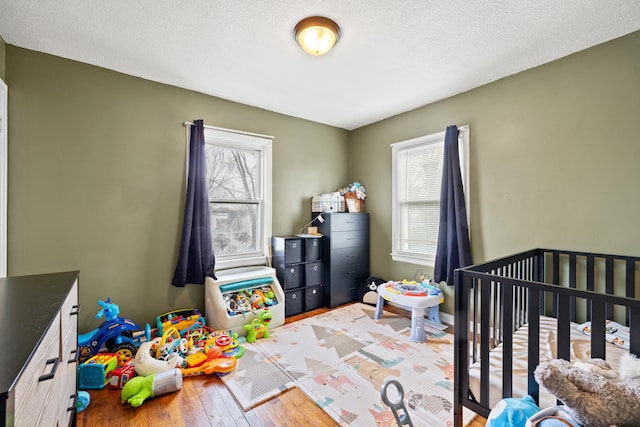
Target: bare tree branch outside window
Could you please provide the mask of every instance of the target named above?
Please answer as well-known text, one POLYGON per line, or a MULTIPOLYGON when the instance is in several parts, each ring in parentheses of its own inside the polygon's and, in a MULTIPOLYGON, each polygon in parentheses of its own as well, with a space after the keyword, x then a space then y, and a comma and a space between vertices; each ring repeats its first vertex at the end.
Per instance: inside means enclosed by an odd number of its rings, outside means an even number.
POLYGON ((207 163, 211 217, 212 240, 216 256, 240 255, 259 252, 258 241, 259 241, 257 221, 261 198, 259 192, 260 187, 259 176, 260 152, 207 144, 207 163))

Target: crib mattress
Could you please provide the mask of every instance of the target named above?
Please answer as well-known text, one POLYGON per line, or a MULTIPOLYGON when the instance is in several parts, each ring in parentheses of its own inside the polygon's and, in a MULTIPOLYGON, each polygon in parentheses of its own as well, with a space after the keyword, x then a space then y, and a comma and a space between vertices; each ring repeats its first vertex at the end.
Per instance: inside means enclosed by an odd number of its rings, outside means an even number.
MULTIPOLYGON (((524 325, 515 332, 513 336, 513 397, 524 397, 527 393, 528 345, 528 325, 524 325)), ((540 363, 557 358, 556 348, 557 336, 557 323, 555 318, 540 316, 540 363)), ((490 384, 490 407, 493 408, 502 397, 502 380, 503 346, 499 345, 490 352, 490 366, 489 370, 490 384)), ((590 337, 583 333, 578 331, 576 323, 571 326, 571 361, 590 359, 590 337)), ((480 388, 480 363, 476 362, 469 367, 469 387, 474 396, 479 396, 480 388)), ((618 368, 620 358, 626 351, 622 348, 607 343, 606 353, 608 362, 614 369, 618 368)), ((539 406, 544 409, 556 405, 556 398, 540 386, 540 399, 539 406)))

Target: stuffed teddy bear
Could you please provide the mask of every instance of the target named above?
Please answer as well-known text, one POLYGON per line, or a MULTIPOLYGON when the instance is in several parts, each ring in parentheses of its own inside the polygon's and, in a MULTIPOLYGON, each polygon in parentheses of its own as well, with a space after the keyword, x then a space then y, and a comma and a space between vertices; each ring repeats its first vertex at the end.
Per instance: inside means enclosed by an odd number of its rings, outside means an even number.
POLYGON ((600 359, 593 359, 586 361, 577 361, 573 363, 564 360, 556 359, 541 364, 536 368, 534 375, 538 383, 564 403, 571 411, 574 419, 585 427, 607 427, 613 425, 628 427, 640 427, 640 360, 628 352, 620 358, 620 368, 619 373, 612 369, 608 363, 600 359))

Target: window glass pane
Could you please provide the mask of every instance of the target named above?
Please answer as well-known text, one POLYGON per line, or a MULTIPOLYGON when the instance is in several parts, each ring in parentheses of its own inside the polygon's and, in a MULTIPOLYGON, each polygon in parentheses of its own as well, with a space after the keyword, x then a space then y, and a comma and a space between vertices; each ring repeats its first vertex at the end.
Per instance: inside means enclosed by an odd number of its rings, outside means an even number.
MULTIPOLYGON (((392 144, 394 178, 393 209, 393 243, 392 258, 397 261, 432 264, 435 258, 439 228, 440 196, 443 169, 445 132, 442 132, 392 144)), ((459 145, 462 176, 465 187, 467 187, 468 162, 467 157, 469 128, 465 126, 459 128, 459 145)), ((465 193, 466 205, 469 206, 467 191, 465 193)))
POLYGON ((207 154, 207 172, 210 200, 255 200, 260 198, 259 191, 259 152, 229 148, 208 144, 206 148, 207 154))
POLYGON ((439 225, 439 201, 434 202, 408 203, 402 203, 399 205, 400 223, 400 251, 423 255, 434 254, 436 249, 439 225))
POLYGON ((256 222, 259 204, 233 203, 220 203, 210 202, 211 214, 211 225, 212 239, 214 250, 216 257, 220 257, 232 255, 243 255, 259 253, 259 242, 256 222))
POLYGON ((258 218, 260 205, 259 182, 259 167, 261 159, 259 151, 225 147, 211 144, 207 144, 206 148, 207 160, 207 173, 210 203, 212 239, 215 255, 220 258, 253 255, 260 252, 260 231, 258 218))

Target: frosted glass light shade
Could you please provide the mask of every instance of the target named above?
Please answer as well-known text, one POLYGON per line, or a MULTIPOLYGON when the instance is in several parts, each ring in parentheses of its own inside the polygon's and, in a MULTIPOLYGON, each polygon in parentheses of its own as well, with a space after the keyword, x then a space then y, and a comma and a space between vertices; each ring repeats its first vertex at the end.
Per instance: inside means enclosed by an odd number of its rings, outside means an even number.
POLYGON ((297 24, 294 30, 294 36, 304 51, 312 55, 322 55, 326 53, 333 47, 340 37, 340 28, 333 20, 323 17, 315 16, 303 19, 297 24))

